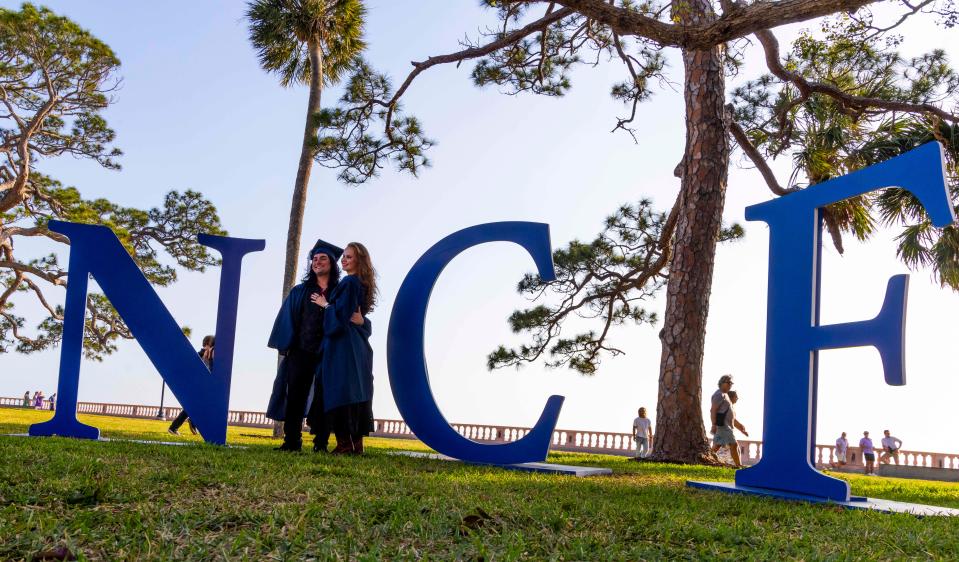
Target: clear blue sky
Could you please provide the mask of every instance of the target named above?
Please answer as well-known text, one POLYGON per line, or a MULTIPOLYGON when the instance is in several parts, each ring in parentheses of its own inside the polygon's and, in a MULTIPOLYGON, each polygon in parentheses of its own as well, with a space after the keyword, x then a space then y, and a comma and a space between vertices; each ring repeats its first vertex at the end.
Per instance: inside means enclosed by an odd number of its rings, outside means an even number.
MULTIPOLYGON (((342 244, 355 239, 368 245, 380 274, 383 300, 373 315, 377 417, 397 418, 386 375, 385 335, 394 295, 410 266, 432 243, 460 228, 488 221, 523 220, 549 222, 556 248, 574 238, 589 240, 615 206, 647 196, 666 209, 679 187, 671 172, 681 157, 684 141, 682 95, 667 88, 639 108, 637 145, 625 134, 608 134, 621 107, 608 96, 610 84, 623 79, 618 64, 577 70, 572 91, 562 99, 506 95, 470 85, 469 66, 436 68, 419 77, 404 102, 439 143, 430 156, 435 165, 416 179, 390 172, 367 186, 349 188, 337 183, 333 171, 313 169, 303 246, 319 237, 342 244)), ((106 115, 125 154, 120 173, 69 158, 38 163, 39 168, 80 189, 87 198, 102 196, 127 206, 158 206, 167 190, 198 189, 215 203, 231 236, 267 239, 267 251, 248 257, 244 266, 231 408, 264 410, 274 375, 275 354, 264 346, 279 302, 284 243, 307 94, 305 87, 286 89, 259 68, 247 40, 242 1, 154 3, 70 0, 44 4, 70 17, 110 45, 122 61, 123 86, 106 115)), ((427 354, 434 393, 450 421, 532 425, 550 394, 567 396, 560 427, 628 431, 638 405, 655 412, 659 356, 658 327, 621 327, 613 338, 628 354, 604 361, 595 378, 533 366, 487 373, 484 356, 499 343, 516 342, 504 321, 511 311, 526 304, 513 287, 533 263, 516 246, 501 244, 472 249, 451 264, 435 289, 427 325, 427 354)), ((911 448, 959 451, 959 437, 951 429, 952 398, 959 393, 951 340, 959 299, 917 271, 910 287, 907 348, 908 386, 885 387, 877 354, 871 349, 833 351, 822 354, 819 442, 830 442, 844 429, 852 437, 889 428, 911 448)), ((719 249, 708 328, 704 388, 707 399, 721 373, 734 373, 741 396, 739 416, 756 438, 761 435, 767 244, 765 225, 746 222, 747 239, 719 249)), ((457 49, 457 40, 494 21, 472 1, 462 0, 370 1, 368 60, 398 81, 410 70, 409 61, 457 49)), ((825 256, 823 322, 869 319, 878 311, 888 277, 906 270, 895 258, 889 232, 867 246, 850 243, 844 258, 828 247, 825 256)), ((127 342, 104 363, 83 362, 81 400, 157 404, 162 381, 135 342, 127 342)), ((214 328, 218 271, 206 275, 182 273, 180 282, 159 292, 178 322, 193 328, 196 342, 214 328)), ((17 396, 27 390, 55 391, 57 350, 34 356, 0 355, 0 395, 17 396)), ((756 171, 735 167, 730 176, 725 220, 743 222, 743 208, 771 197, 756 171)), ((959 60, 957 45, 929 24, 908 26, 906 54, 942 46, 959 60)), ((752 50, 742 79, 754 78, 762 70, 752 50)), ((331 105, 340 93, 335 88, 324 93, 324 105, 331 105)), ((672 72, 680 82, 681 68, 671 52, 672 72)), ((23 243, 18 251, 50 251, 23 243)), ((664 298, 649 305, 661 311, 664 298)))

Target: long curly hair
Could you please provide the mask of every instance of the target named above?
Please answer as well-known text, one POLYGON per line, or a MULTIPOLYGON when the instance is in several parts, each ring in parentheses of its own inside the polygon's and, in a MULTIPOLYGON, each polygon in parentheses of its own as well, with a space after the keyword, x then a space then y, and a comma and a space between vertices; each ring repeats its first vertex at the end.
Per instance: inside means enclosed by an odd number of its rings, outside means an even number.
POLYGON ((378 293, 376 279, 377 275, 372 263, 369 252, 363 244, 358 242, 351 242, 347 245, 347 249, 352 249, 356 259, 356 271, 355 275, 366 289, 366 301, 363 307, 363 313, 366 314, 372 312, 376 304, 378 293))

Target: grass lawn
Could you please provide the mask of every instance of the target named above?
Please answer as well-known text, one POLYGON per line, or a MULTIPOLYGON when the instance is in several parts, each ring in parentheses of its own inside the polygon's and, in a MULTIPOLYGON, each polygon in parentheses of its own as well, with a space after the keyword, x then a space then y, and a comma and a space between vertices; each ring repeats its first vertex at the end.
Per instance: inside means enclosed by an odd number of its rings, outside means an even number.
MULTIPOLYGON (((228 442, 244 447, 223 448, 199 443, 181 447, 125 442, 98 443, 58 438, 0 437, 0 561, 70 552, 80 559, 346 559, 531 560, 782 559, 959 559, 959 518, 891 515, 693 490, 684 486, 686 479, 733 480, 731 469, 629 462, 619 457, 566 453, 550 454, 550 462, 611 467, 615 475, 588 479, 523 473, 387 454, 389 450, 423 448, 417 441, 371 439, 366 457, 354 458, 277 453, 266 429, 229 428, 228 442)), ((959 484, 846 475, 854 494, 959 508, 959 484)), ((104 437, 171 441, 164 422, 81 415, 81 420, 101 428, 104 437)), ((50 418, 50 412, 0 408, 0 433, 24 433, 28 424, 50 418)))

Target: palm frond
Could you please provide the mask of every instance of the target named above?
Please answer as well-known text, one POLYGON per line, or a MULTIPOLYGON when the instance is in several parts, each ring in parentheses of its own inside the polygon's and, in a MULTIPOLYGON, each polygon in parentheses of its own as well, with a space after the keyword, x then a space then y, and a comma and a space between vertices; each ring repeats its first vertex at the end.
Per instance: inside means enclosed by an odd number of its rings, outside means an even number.
POLYGON ((249 3, 246 16, 249 21, 249 40, 256 50, 261 67, 265 70, 279 75, 281 84, 285 87, 309 82, 311 71, 308 48, 311 43, 319 45, 323 54, 323 85, 334 85, 354 66, 367 45, 363 38, 366 10, 362 0, 256 0, 249 3))

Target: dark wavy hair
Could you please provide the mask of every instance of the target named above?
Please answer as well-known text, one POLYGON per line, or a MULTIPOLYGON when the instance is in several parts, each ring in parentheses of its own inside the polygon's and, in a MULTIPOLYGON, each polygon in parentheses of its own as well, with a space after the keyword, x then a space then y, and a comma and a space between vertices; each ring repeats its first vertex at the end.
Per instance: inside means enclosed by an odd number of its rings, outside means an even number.
POLYGON ((372 264, 369 252, 365 246, 358 242, 352 242, 347 245, 347 248, 352 248, 356 256, 357 266, 356 276, 362 284, 366 290, 366 301, 362 306, 364 315, 372 312, 376 304, 378 293, 376 281, 377 274, 372 264))
MULTIPOLYGON (((331 268, 329 278, 328 289, 331 289, 337 285, 340 279, 340 269, 336 259, 326 254, 330 258, 331 268)), ((311 268, 312 256, 311 256, 307 266, 306 273, 301 281, 310 284, 316 284, 316 275, 311 268)))

